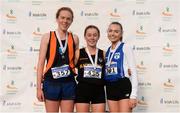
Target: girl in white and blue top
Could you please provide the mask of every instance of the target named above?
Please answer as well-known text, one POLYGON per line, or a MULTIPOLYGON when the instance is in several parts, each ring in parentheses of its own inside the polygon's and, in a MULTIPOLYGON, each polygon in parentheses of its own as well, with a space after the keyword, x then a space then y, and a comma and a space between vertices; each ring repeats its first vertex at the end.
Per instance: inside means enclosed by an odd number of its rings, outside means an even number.
POLYGON ((135 66, 135 61, 132 49, 126 43, 122 42, 122 36, 123 32, 122 25, 118 22, 113 22, 109 25, 108 32, 108 37, 111 42, 111 46, 108 49, 106 53, 106 64, 105 75, 106 85, 106 89, 108 104, 110 112, 131 112, 134 107, 136 106, 137 102, 136 97, 137 99, 137 93, 138 85, 137 74, 135 66))

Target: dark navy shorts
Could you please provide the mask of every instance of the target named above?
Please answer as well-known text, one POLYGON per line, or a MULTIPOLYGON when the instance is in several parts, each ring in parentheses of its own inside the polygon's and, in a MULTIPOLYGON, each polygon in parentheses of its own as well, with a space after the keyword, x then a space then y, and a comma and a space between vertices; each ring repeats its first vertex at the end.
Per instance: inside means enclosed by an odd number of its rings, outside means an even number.
POLYGON ((131 90, 132 90, 132 86, 130 81, 129 78, 125 77, 126 78, 122 78, 117 81, 110 82, 106 83, 106 89, 107 99, 109 100, 113 100, 117 101, 122 99, 126 99, 130 98, 131 90))
POLYGON ((43 81, 43 90, 45 99, 57 101, 62 100, 75 100, 76 83, 75 81, 65 82, 59 82, 47 81, 43 81))
POLYGON ((104 85, 97 85, 88 83, 80 82, 79 82, 77 86, 76 96, 76 100, 74 101, 77 103, 90 103, 94 104, 101 103, 105 103, 105 96, 104 85))

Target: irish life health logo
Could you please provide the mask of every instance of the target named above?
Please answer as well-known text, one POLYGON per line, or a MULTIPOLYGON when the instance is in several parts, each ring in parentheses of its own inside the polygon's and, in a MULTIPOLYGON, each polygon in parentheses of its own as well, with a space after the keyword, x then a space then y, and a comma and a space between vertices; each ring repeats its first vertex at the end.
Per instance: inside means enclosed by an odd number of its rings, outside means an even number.
POLYGON ((174 16, 172 12, 172 9, 170 7, 166 7, 162 10, 161 14, 162 16, 162 20, 165 21, 171 21, 173 16, 174 16))
POLYGON ((178 71, 179 66, 175 60, 175 63, 166 63, 160 62, 159 65, 159 69, 160 69, 164 71, 173 71, 171 72, 176 71, 178 71))
POLYGON ((165 82, 163 84, 165 88, 174 88, 174 85, 171 79, 169 77, 168 80, 165 82))
POLYGON ((83 17, 87 19, 98 19, 99 17, 99 13, 97 11, 91 10, 85 11, 87 10, 82 10, 80 13, 81 17, 83 17))
POLYGON ((140 88, 148 89, 151 89, 152 87, 152 83, 149 81, 146 82, 140 81, 139 80, 138 85, 140 88))
POLYGON ((42 35, 40 27, 37 27, 32 33, 33 37, 33 41, 40 41, 41 38, 43 34, 42 35))
POLYGON ((14 39, 21 38, 22 32, 18 30, 15 30, 3 29, 3 35, 8 38, 10 39, 14 39))
MULTIPOLYGON (((165 27, 161 26, 158 28, 158 32, 164 35, 165 38, 171 36, 176 36, 177 34, 177 28, 175 27, 165 27)), ((174 39, 173 38, 173 40, 174 40, 174 39)))
POLYGON ((13 80, 11 80, 6 86, 6 93, 9 94, 16 94, 18 92, 18 88, 16 86, 16 82, 13 80))
POLYGON ((16 50, 14 45, 12 44, 13 45, 9 45, 11 46, 6 49, 7 57, 7 58, 14 59, 16 58, 18 54, 16 50))
POLYGON ((132 15, 138 17, 139 19, 143 18, 141 19, 150 18, 151 14, 151 12, 149 11, 141 11, 133 10, 132 13, 132 15))
POLYGON ((122 19, 122 13, 121 15, 118 8, 113 8, 115 9, 111 9, 109 13, 108 11, 109 19, 114 21, 117 20, 115 21, 122 19))
POLYGON ((137 69, 138 74, 144 74, 147 70, 147 68, 145 66, 144 61, 140 61, 139 65, 138 63, 136 67, 137 69))
POLYGON ((160 100, 160 104, 172 106, 174 106, 172 105, 177 106, 178 105, 179 107, 179 100, 175 99, 171 99, 161 98, 160 100))
POLYGON ((36 112, 45 112, 44 109, 45 111, 44 104, 45 103, 41 102, 37 101, 39 100, 34 100, 32 104, 33 108, 33 111, 36 112))
POLYGON ((169 77, 164 81, 162 82, 162 86, 164 90, 164 92, 175 94, 176 90, 176 86, 175 88, 176 85, 174 80, 171 80, 173 79, 169 77))
POLYGON ((137 104, 138 102, 137 106, 137 110, 142 112, 147 111, 147 110, 149 106, 147 100, 145 96, 140 96, 140 99, 139 97, 137 104))
POLYGON ((162 52, 163 56, 172 56, 173 54, 173 49, 172 45, 168 42, 162 47, 162 52))
POLYGON ((36 11, 29 11, 28 16, 33 19, 38 20, 46 20, 47 19, 47 15, 46 12, 36 11))
POLYGON ((112 12, 110 12, 110 16, 113 17, 120 17, 120 13, 119 15, 118 12, 117 8, 114 8, 112 12))
POLYGON ((151 51, 151 47, 149 46, 143 46, 133 45, 133 50, 139 53, 144 53, 142 54, 146 53, 150 53, 151 51))
POLYGON ((174 16, 173 15, 171 12, 169 7, 166 7, 164 11, 162 11, 162 15, 168 17, 174 16))
POLYGON ((33 53, 37 53, 38 55, 40 48, 38 47, 31 46, 29 49, 29 51, 33 53))
POLYGON ((2 103, 2 111, 6 111, 7 113, 7 109, 11 110, 12 111, 16 111, 22 107, 22 103, 18 101, 17 101, 3 100, 2 103))
POLYGON ((7 23, 16 23, 17 19, 16 14, 15 16, 15 11, 12 9, 10 9, 8 13, 6 15, 7 23))
POLYGON ((147 106, 148 105, 146 101, 145 102, 145 97, 143 96, 138 100, 138 104, 142 106, 147 106))
POLYGON ((143 38, 147 37, 147 32, 146 34, 145 29, 143 25, 138 25, 136 31, 135 30, 136 38, 139 39, 145 39, 143 38))
POLYGON ((7 65, 3 65, 3 71, 9 72, 13 74, 13 73, 16 74, 22 72, 22 68, 23 70, 22 66, 18 66, 14 65, 11 66, 7 65))

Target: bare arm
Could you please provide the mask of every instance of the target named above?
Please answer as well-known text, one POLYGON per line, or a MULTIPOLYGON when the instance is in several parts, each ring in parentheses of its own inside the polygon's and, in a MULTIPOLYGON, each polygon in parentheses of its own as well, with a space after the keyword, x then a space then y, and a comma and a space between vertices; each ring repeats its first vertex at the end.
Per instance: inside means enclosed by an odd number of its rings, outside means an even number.
POLYGON ((79 39, 77 35, 73 35, 74 40, 75 44, 75 53, 74 64, 76 65, 79 58, 79 39))
POLYGON ((79 49, 79 39, 77 35, 73 35, 74 40, 75 44, 75 50, 79 49))
POLYGON ((106 58, 106 53, 107 52, 103 51, 103 55, 104 61, 106 58))
POLYGON ((41 89, 41 83, 43 78, 43 74, 45 62, 47 49, 49 41, 50 34, 46 33, 48 34, 44 34, 41 40, 40 49, 38 62, 37 71, 37 89, 41 89))
POLYGON ((75 66, 77 64, 79 57, 79 51, 81 50, 77 49, 75 52, 75 56, 74 60, 75 66))

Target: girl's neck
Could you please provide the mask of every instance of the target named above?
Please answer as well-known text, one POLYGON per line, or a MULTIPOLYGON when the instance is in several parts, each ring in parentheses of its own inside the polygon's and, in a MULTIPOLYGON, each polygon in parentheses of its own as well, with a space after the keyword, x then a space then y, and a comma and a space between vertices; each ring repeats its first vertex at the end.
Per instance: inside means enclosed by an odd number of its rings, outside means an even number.
POLYGON ((117 45, 120 41, 115 41, 117 42, 112 42, 111 49, 114 50, 115 49, 117 45))
POLYGON ((91 55, 95 55, 96 53, 96 49, 98 48, 95 47, 87 46, 87 48, 89 52, 91 55))
POLYGON ((60 36, 61 41, 62 40, 65 40, 66 38, 66 32, 68 31, 64 31, 59 29, 57 30, 60 36))

